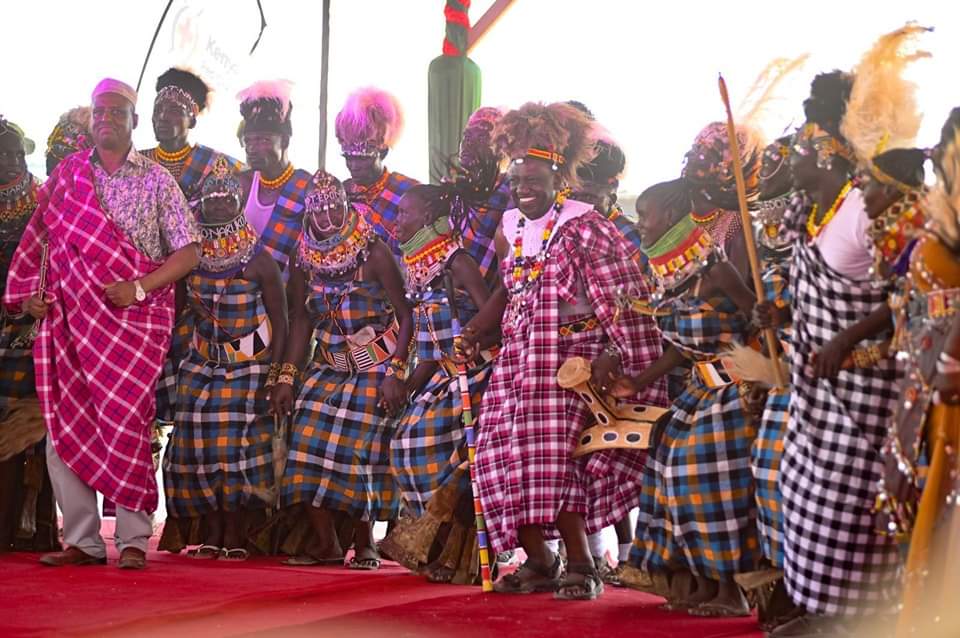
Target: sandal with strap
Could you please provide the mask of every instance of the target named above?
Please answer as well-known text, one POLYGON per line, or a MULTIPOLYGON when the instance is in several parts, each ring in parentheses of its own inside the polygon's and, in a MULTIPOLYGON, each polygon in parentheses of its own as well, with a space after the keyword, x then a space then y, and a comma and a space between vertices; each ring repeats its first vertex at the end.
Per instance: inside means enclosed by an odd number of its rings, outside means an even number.
POLYGON ((198 548, 188 551, 187 556, 192 559, 197 560, 212 560, 218 558, 222 550, 222 548, 218 546, 206 544, 202 544, 198 548))
POLYGON ((221 548, 218 560, 223 561, 241 562, 247 560, 249 556, 249 552, 244 548, 221 548))
POLYGON ((555 600, 571 600, 586 601, 594 600, 604 592, 604 585, 593 564, 577 565, 570 564, 567 573, 554 595, 555 600))
POLYGON ((352 570, 367 571, 374 571, 379 569, 381 565, 381 559, 372 557, 364 558, 351 557, 347 567, 352 570))
POLYGON ((562 581, 562 565, 560 559, 556 557, 552 566, 546 567, 536 564, 530 559, 524 562, 516 572, 504 576, 494 583, 494 592, 510 594, 527 594, 541 592, 555 592, 562 581))
POLYGON ((314 557, 308 554, 294 556, 282 561, 281 564, 289 566, 303 567, 312 566, 344 566, 344 556, 336 557, 322 558, 322 559, 314 557))

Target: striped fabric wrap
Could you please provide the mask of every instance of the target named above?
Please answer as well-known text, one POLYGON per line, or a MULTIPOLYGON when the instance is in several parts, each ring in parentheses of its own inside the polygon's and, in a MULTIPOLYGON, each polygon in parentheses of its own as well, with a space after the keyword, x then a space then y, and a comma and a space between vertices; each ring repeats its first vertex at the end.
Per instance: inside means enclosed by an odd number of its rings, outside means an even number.
MULTIPOLYGON (((366 520, 387 520, 396 516, 399 506, 399 497, 390 467, 390 444, 395 428, 395 420, 389 419, 379 404, 379 391, 385 376, 386 365, 382 364, 363 371, 343 371, 332 367, 318 354, 304 373, 292 415, 290 447, 281 492, 281 505, 286 507, 300 503, 311 503, 317 507, 338 511, 366 520)), ((315 280, 309 284, 306 307, 314 326, 314 338, 331 352, 344 352, 354 347, 348 339, 368 328, 378 335, 389 329, 395 319, 383 288, 377 283, 364 281, 330 282, 315 280)))
MULTIPOLYGON (((635 565, 648 569, 660 569, 681 563, 679 552, 688 569, 702 576, 719 579, 755 569, 761 556, 756 524, 757 512, 750 461, 757 426, 747 415, 738 385, 732 384, 710 387, 700 375, 693 372, 683 393, 674 401, 672 415, 666 424, 645 476, 644 499, 654 504, 653 512, 640 517, 631 558, 635 565)), ((706 360, 719 353, 727 343, 743 342, 747 327, 746 319, 730 300, 704 300, 689 292, 664 301, 658 309, 672 312, 660 319, 662 335, 691 359, 706 360)))
POLYGON ((311 174, 301 169, 297 169, 280 190, 273 212, 260 238, 261 244, 266 248, 277 263, 285 281, 290 277, 288 264, 291 253, 301 235, 303 213, 305 206, 304 199, 312 178, 311 174))
POLYGON ((174 518, 195 518, 214 511, 234 512, 244 508, 262 508, 272 503, 271 494, 274 482, 272 444, 274 420, 268 413, 265 388, 271 354, 269 346, 269 324, 259 285, 253 281, 195 272, 188 277, 190 311, 196 326, 196 339, 179 369, 176 422, 163 462, 167 509, 174 518), (249 351, 246 360, 214 359, 211 354, 221 355, 225 351, 249 351), (262 341, 265 335, 267 347, 243 347, 240 343, 262 341), (202 352, 197 343, 206 344, 202 352))
POLYGON ((395 256, 399 258, 401 254, 396 233, 396 221, 400 199, 406 191, 419 182, 400 173, 388 171, 381 187, 379 182, 371 187, 363 187, 350 178, 343 183, 348 196, 357 209, 374 228, 377 235, 386 242, 395 256))
MULTIPOLYGON (((466 441, 462 420, 463 408, 456 374, 452 364, 453 348, 452 313, 443 290, 427 291, 414 309, 415 333, 415 360, 444 362, 411 401, 399 421, 391 447, 391 466, 403 499, 404 511, 414 516, 422 516, 428 503, 436 491, 452 480, 459 481, 458 492, 469 489, 469 477, 466 472, 455 472, 459 468, 466 468, 466 441)), ((472 409, 479 405, 492 368, 492 362, 485 361, 468 369, 468 382, 472 409)), ((455 299, 459 319, 464 324, 477 313, 477 309, 468 295, 458 290, 455 299)))

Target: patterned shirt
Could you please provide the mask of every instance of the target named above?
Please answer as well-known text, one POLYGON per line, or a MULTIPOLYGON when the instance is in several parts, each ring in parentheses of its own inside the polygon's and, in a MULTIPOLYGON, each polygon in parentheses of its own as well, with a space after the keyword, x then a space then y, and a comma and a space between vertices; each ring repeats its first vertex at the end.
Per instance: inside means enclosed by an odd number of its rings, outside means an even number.
POLYGON ((138 250, 154 261, 161 261, 168 255, 192 243, 200 243, 199 227, 196 218, 190 212, 189 206, 176 181, 165 168, 143 156, 132 147, 124 163, 112 176, 103 167, 95 151, 91 157, 96 192, 104 211, 138 250))

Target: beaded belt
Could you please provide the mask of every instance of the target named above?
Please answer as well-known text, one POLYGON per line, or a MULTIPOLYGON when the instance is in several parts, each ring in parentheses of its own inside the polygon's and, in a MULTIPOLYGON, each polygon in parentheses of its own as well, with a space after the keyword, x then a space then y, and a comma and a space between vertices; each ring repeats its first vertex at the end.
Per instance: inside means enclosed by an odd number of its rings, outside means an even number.
POLYGON ((954 316, 960 307, 960 288, 951 288, 932 291, 912 299, 909 306, 911 316, 920 316, 931 319, 939 319, 954 316))
POLYGON ((201 337, 198 332, 194 332, 193 346, 200 356, 210 362, 219 364, 224 363, 239 363, 260 360, 262 354, 269 349, 271 338, 271 328, 269 320, 264 320, 255 331, 237 340, 217 343, 201 337))
POLYGON ((314 360, 321 360, 334 369, 344 372, 362 372, 378 366, 390 359, 396 349, 399 324, 395 321, 389 328, 369 342, 345 351, 332 352, 326 348, 319 346, 314 360))
POLYGON ((715 389, 731 385, 734 381, 730 377, 726 370, 721 366, 709 361, 703 361, 701 362, 695 362, 693 366, 694 371, 706 387, 710 389, 715 389))
POLYGON ((599 320, 594 315, 585 319, 575 321, 559 325, 558 332, 560 336, 567 337, 579 333, 593 330, 600 326, 599 320))

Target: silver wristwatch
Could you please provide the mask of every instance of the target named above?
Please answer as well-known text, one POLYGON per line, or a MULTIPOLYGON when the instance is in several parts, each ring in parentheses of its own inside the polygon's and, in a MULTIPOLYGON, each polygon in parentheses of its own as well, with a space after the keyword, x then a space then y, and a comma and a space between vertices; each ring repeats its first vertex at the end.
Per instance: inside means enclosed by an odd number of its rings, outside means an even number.
POLYGON ((134 280, 135 292, 135 298, 137 302, 143 302, 146 298, 146 292, 142 286, 139 280, 134 280))

